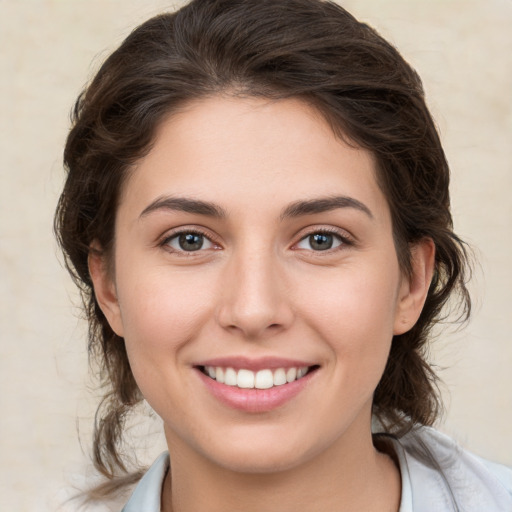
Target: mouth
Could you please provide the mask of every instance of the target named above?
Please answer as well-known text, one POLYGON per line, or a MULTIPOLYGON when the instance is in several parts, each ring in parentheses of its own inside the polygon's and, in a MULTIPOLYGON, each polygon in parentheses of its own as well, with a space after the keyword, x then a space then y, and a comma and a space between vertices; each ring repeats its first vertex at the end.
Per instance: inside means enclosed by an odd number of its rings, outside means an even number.
POLYGON ((253 359, 240 356, 222 357, 197 362, 193 367, 199 379, 211 396, 215 398, 217 402, 245 413, 266 413, 281 407, 294 400, 297 396, 302 395, 312 382, 318 380, 314 377, 319 373, 320 365, 298 360, 275 357, 264 357, 253 359))
POLYGON ((197 367, 204 375, 217 382, 225 385, 240 389, 247 389, 266 390, 299 381, 319 368, 319 365, 305 366, 297 366, 274 368, 265 368, 255 371, 245 368, 236 369, 232 367, 207 365, 197 367))

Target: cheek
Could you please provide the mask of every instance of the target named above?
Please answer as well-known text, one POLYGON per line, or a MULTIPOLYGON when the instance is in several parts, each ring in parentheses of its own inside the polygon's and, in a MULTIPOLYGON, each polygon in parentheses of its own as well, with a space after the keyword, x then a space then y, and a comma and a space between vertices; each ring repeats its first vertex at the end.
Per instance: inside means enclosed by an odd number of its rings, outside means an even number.
POLYGON ((119 281, 124 285, 118 291, 126 345, 134 373, 138 365, 152 364, 157 369, 162 358, 177 359, 180 350, 208 320, 212 302, 212 294, 204 282, 192 274, 172 272, 165 266, 154 269, 138 269, 132 266, 124 272, 119 281))
POLYGON ((380 265, 348 265, 328 272, 320 279, 316 275, 315 285, 302 290, 301 295, 304 299, 301 306, 302 316, 314 330, 321 335, 335 354, 335 360, 342 363, 354 359, 354 364, 350 366, 350 370, 366 366, 383 366, 386 360, 393 334, 394 321, 397 305, 399 274, 398 265, 391 261, 387 263, 380 260, 380 265))

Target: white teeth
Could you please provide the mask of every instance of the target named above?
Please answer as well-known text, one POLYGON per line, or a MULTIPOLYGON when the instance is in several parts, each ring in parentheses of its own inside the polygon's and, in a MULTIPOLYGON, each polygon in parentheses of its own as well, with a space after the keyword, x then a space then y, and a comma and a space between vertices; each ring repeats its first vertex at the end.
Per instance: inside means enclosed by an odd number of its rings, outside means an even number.
POLYGON ((273 376, 271 370, 261 370, 256 373, 255 380, 255 388, 260 389, 268 389, 273 387, 273 376))
POLYGON ((254 388, 255 382, 255 377, 254 372, 244 369, 238 370, 237 379, 237 386, 240 388, 248 388, 246 389, 254 388))
POLYGON ((224 379, 224 383, 227 385, 232 386, 236 386, 237 384, 237 372, 232 368, 227 368, 225 371, 224 379))
POLYGON ((218 368, 215 368, 216 375, 215 378, 218 382, 223 383, 225 382, 224 370, 220 367, 216 367, 218 368))
POLYGON ((307 374, 309 368, 307 366, 301 367, 291 367, 287 369, 279 368, 275 370, 265 369, 256 372, 246 369, 241 369, 237 371, 231 367, 225 368, 221 367, 205 366, 203 371, 213 379, 220 383, 245 389, 266 389, 290 383, 303 377, 307 374))
POLYGON ((298 369, 297 374, 297 379, 299 379, 303 377, 307 372, 308 368, 306 367, 302 367, 298 369))
POLYGON ((285 370, 283 368, 279 368, 274 372, 273 377, 273 384, 274 386, 278 386, 283 385, 287 383, 286 374, 285 370))
POLYGON ((297 374, 297 369, 294 367, 290 368, 289 368, 286 373, 286 379, 288 383, 293 381, 296 380, 297 374))

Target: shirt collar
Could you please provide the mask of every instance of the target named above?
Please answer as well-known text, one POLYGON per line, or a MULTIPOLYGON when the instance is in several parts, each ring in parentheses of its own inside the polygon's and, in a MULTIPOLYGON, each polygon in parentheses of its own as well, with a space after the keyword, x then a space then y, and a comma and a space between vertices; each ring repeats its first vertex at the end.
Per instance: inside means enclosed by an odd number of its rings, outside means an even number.
POLYGON ((121 512, 161 512, 161 501, 162 487, 164 479, 169 467, 169 454, 166 452, 159 456, 137 485, 130 499, 121 512))

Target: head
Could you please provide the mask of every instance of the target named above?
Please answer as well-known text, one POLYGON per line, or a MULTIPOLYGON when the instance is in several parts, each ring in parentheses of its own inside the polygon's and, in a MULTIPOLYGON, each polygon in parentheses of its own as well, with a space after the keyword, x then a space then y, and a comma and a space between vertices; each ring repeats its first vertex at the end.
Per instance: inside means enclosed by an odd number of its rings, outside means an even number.
POLYGON ((102 259, 111 274, 115 275, 116 223, 125 184, 152 149, 161 125, 198 102, 218 97, 248 100, 299 101, 328 125, 334 136, 349 146, 367 151, 372 157, 376 181, 389 209, 394 249, 402 276, 412 275, 415 247, 427 241, 435 247, 434 273, 418 320, 405 332, 394 335, 383 374, 373 394, 373 410, 388 431, 402 432, 417 424, 433 424, 440 410, 434 374, 426 359, 426 346, 432 326, 440 319, 443 307, 452 294, 458 292, 468 313, 469 301, 464 283, 466 256, 463 245, 453 232, 448 190, 449 170, 435 126, 427 108, 420 79, 397 51, 374 31, 335 4, 316 0, 215 0, 204 2, 195 0, 174 14, 162 14, 139 26, 107 60, 76 103, 72 127, 65 149, 64 160, 68 175, 56 216, 56 231, 71 272, 82 291, 90 326, 90 348, 101 364, 109 391, 97 416, 95 451, 97 466, 106 474, 112 474, 116 466, 123 467, 117 451, 125 415, 143 398, 130 367, 124 340, 113 330, 97 300, 88 266, 92 254, 102 259))

